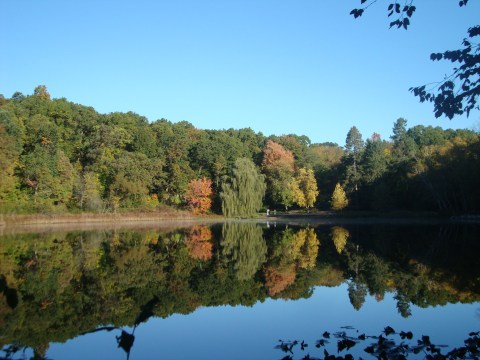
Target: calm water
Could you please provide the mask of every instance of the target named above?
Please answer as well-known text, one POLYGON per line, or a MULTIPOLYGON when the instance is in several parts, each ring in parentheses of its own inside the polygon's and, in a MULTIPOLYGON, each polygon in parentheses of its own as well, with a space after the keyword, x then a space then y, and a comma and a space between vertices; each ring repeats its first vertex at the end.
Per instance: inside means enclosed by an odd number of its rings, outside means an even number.
MULTIPOLYGON (((281 359, 287 354, 298 360, 306 355, 323 357, 323 348, 317 350, 315 343, 326 330, 332 334, 326 350, 337 355, 336 332, 345 331, 347 336, 378 335, 389 325, 397 331, 412 331, 415 341, 428 334, 434 343, 458 347, 470 332, 480 330, 480 230, 478 225, 363 225, 309 227, 289 224, 226 223, 212 226, 198 226, 167 232, 159 229, 83 231, 39 234, 19 234, 0 237, 0 344, 2 357, 28 358, 35 354, 51 359, 281 359), (280 341, 304 340, 308 345, 302 352, 299 344, 286 353, 274 348, 280 341)), ((369 359, 369 355, 362 350, 374 340, 367 340, 347 352, 369 359)))

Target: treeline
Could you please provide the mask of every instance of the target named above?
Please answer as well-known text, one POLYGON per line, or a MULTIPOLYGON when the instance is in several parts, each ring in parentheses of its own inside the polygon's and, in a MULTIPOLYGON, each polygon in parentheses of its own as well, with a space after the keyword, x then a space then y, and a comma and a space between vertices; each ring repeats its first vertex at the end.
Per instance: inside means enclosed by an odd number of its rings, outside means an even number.
POLYGON ((480 196, 477 181, 480 171, 480 139, 478 134, 469 130, 444 130, 438 127, 416 126, 407 130, 405 119, 396 120, 391 141, 382 140, 377 133, 365 141, 355 126, 347 133, 345 148, 333 143, 313 144, 307 136, 289 135, 267 137, 250 129, 202 130, 185 121, 175 123, 162 119, 149 123, 146 118, 132 112, 100 114, 92 108, 70 102, 65 99, 51 99, 45 86, 38 86, 32 95, 26 96, 17 92, 10 98, 0 97, 0 211, 4 213, 45 211, 50 212, 78 211, 113 212, 125 209, 154 209, 163 205, 189 208, 197 213, 214 212, 230 216, 251 216, 263 208, 286 210, 292 207, 301 208, 375 210, 420 210, 454 212, 478 212, 480 196))

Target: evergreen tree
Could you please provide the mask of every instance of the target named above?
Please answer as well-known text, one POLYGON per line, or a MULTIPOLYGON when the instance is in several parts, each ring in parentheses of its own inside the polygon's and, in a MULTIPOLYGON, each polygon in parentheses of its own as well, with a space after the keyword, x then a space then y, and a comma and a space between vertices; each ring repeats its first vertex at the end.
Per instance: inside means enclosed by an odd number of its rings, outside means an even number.
POLYGON ((347 134, 345 148, 345 158, 347 162, 346 177, 346 182, 352 190, 358 190, 358 185, 360 174, 357 166, 364 148, 364 142, 361 134, 357 128, 354 125, 347 134))

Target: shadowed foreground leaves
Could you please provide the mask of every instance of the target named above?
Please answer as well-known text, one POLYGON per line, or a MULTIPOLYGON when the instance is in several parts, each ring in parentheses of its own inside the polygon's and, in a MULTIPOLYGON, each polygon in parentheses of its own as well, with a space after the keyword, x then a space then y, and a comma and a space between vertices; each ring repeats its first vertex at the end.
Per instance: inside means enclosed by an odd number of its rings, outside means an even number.
POLYGON ((480 355, 480 331, 468 333, 468 338, 464 341, 464 345, 448 351, 448 345, 437 345, 432 342, 429 336, 423 335, 415 341, 412 331, 402 331, 397 333, 392 327, 387 326, 379 336, 369 336, 364 334, 358 335, 359 331, 350 326, 345 326, 342 330, 333 334, 337 345, 337 355, 332 353, 335 340, 331 339, 330 333, 326 332, 323 333, 323 338, 316 341, 315 348, 323 354, 319 356, 304 353, 309 350, 308 345, 305 341, 294 340, 290 341, 279 340, 279 344, 273 347, 287 353, 281 360, 305 359, 346 360, 358 358, 362 360, 362 355, 368 354, 378 359, 405 359, 409 358, 440 359, 478 359, 480 355), (355 347, 355 356, 350 353, 342 354, 355 347), (355 336, 347 334, 354 330, 355 336), (301 354, 297 357, 294 357, 296 351, 301 354), (368 345, 362 349, 359 349, 364 346, 366 341, 368 345))

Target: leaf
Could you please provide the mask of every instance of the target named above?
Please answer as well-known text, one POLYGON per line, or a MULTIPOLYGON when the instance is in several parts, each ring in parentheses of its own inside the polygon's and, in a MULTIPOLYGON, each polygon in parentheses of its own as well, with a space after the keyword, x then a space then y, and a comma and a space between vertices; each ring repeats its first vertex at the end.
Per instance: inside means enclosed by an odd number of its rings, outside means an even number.
POLYGON ((344 340, 340 340, 337 345, 338 351, 339 352, 343 351, 345 349, 349 350, 352 347, 356 345, 356 342, 352 340, 348 339, 342 339, 344 340))
POLYGON ((386 336, 389 336, 391 334, 395 334, 395 330, 392 327, 388 326, 384 328, 384 332, 386 336))

